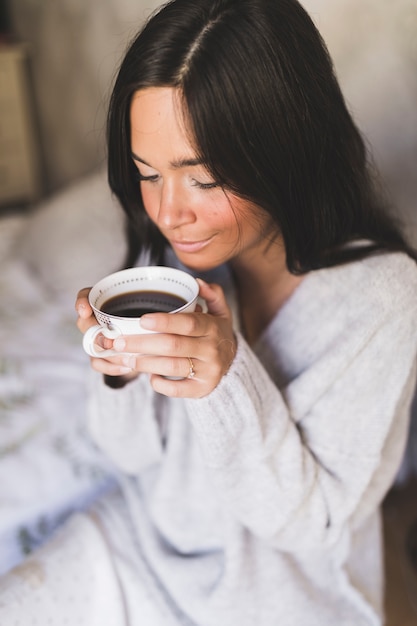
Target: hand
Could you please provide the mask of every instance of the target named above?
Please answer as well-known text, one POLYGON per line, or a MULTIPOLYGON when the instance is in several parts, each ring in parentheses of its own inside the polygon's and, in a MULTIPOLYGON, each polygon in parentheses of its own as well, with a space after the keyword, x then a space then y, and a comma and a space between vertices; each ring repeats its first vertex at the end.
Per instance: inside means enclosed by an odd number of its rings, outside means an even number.
MULTIPOLYGON (((123 358, 122 364, 130 366, 135 373, 145 372, 150 374, 150 381, 154 390, 164 395, 175 397, 203 397, 213 390, 228 370, 236 352, 236 341, 233 330, 231 313, 227 305, 223 291, 219 285, 210 285, 199 279, 200 295, 207 303, 207 314, 202 312, 169 314, 165 313, 147 314, 141 318, 141 327, 155 331, 159 334, 124 335, 111 342, 114 350, 130 353, 123 358), (195 375, 189 379, 190 365, 191 359, 195 375), (176 381, 166 377, 176 377, 176 381)), ((93 359, 93 365, 97 370, 105 365, 96 364, 93 359)), ((116 367, 112 359, 112 367, 116 367)), ((107 368, 110 363, 105 361, 107 368)))
POLYGON ((213 391, 228 370, 236 354, 236 340, 233 329, 231 312, 227 304, 222 288, 214 284, 210 285, 198 278, 200 289, 199 295, 207 303, 207 313, 200 312, 170 315, 166 314, 157 314, 147 315, 142 318, 141 324, 144 328, 157 331, 159 335, 139 335, 131 339, 138 340, 137 351, 143 354, 136 358, 138 370, 151 373, 151 384, 155 391, 171 397, 203 397, 213 391), (190 367, 191 358, 195 376, 189 379, 190 367), (167 376, 182 377, 182 380, 171 381, 167 376))
MULTIPOLYGON (((120 383, 125 382, 137 377, 139 373, 132 371, 132 367, 125 363, 129 357, 121 354, 121 355, 107 360, 100 358, 90 357, 92 368, 108 376, 118 376, 120 383)), ((98 324, 88 300, 88 294, 92 288, 84 288, 78 292, 75 307, 78 314, 77 325, 78 329, 84 334, 88 328, 98 324)), ((98 341, 102 348, 107 349, 111 349, 113 344, 112 340, 100 335, 98 341)))

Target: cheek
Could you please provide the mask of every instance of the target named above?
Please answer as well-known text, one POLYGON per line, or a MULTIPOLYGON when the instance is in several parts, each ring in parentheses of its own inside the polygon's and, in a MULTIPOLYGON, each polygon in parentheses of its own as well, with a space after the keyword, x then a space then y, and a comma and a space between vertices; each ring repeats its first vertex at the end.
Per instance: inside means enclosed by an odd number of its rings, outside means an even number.
POLYGON ((231 205, 235 223, 238 223, 242 232, 251 233, 261 235, 268 233, 275 229, 272 219, 268 214, 255 204, 237 197, 235 196, 231 196, 231 205))
POLYGON ((227 213, 220 213, 218 217, 218 222, 224 231, 233 234, 238 232, 239 228, 239 223, 232 211, 231 213, 229 210, 227 213))
POLYGON ((238 226, 235 215, 234 215, 229 206, 223 207, 216 206, 211 209, 205 205, 199 212, 199 221, 208 227, 222 234, 223 238, 229 242, 236 237, 238 230, 238 226))
POLYGON ((224 230, 230 231, 236 229, 237 223, 237 215, 232 205, 227 197, 226 197, 223 192, 221 196, 217 198, 213 198, 211 202, 207 202, 203 204, 203 213, 208 221, 214 224, 216 224, 224 230))

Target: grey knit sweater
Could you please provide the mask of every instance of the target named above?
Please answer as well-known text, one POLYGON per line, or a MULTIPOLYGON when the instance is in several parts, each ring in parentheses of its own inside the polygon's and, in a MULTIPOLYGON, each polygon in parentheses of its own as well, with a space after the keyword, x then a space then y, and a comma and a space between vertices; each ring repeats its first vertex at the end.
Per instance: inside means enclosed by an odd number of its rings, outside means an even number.
POLYGON ((288 300, 251 350, 238 330, 238 353, 229 371, 213 392, 203 399, 171 399, 154 394, 145 375, 121 389, 110 389, 95 375, 89 414, 91 435, 120 470, 120 480, 132 519, 125 521, 140 548, 136 557, 144 562, 155 587, 155 602, 165 603, 166 620, 159 624, 195 624, 199 626, 374 626, 382 624, 383 573, 379 507, 398 470, 406 440, 409 408, 416 381, 417 327, 417 265, 403 254, 388 254, 343 266, 311 272, 288 300))

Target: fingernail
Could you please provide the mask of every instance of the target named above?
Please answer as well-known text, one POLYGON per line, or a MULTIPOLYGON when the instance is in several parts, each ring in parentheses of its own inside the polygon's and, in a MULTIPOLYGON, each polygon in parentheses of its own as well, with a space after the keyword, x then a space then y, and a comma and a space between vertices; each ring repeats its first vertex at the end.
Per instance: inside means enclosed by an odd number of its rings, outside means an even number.
POLYGON ((120 374, 128 374, 133 372, 132 368, 126 367, 120 367, 119 370, 120 374))
POLYGON ((156 327, 157 321, 152 315, 146 315, 140 318, 140 323, 141 327, 150 330, 154 329, 156 327))
POLYGON ((126 346, 126 342, 124 339, 119 337, 120 338, 116 338, 113 343, 113 348, 117 351, 122 351, 124 350, 126 346))
POLYGON ((136 358, 133 356, 127 356, 122 359, 122 363, 128 368, 131 370, 135 368, 136 364, 136 358))

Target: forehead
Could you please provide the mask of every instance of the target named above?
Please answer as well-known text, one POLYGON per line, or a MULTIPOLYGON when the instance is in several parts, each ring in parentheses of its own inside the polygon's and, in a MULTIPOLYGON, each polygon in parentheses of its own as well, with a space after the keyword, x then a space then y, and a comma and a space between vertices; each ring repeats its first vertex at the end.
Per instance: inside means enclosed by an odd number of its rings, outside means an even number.
POLYGON ((189 140, 189 133, 187 129, 180 96, 177 89, 165 87, 147 88, 135 93, 132 99, 130 113, 132 146, 136 143, 146 144, 155 141, 162 140, 166 143, 171 143, 183 149, 186 147, 188 152, 192 151, 189 140))

